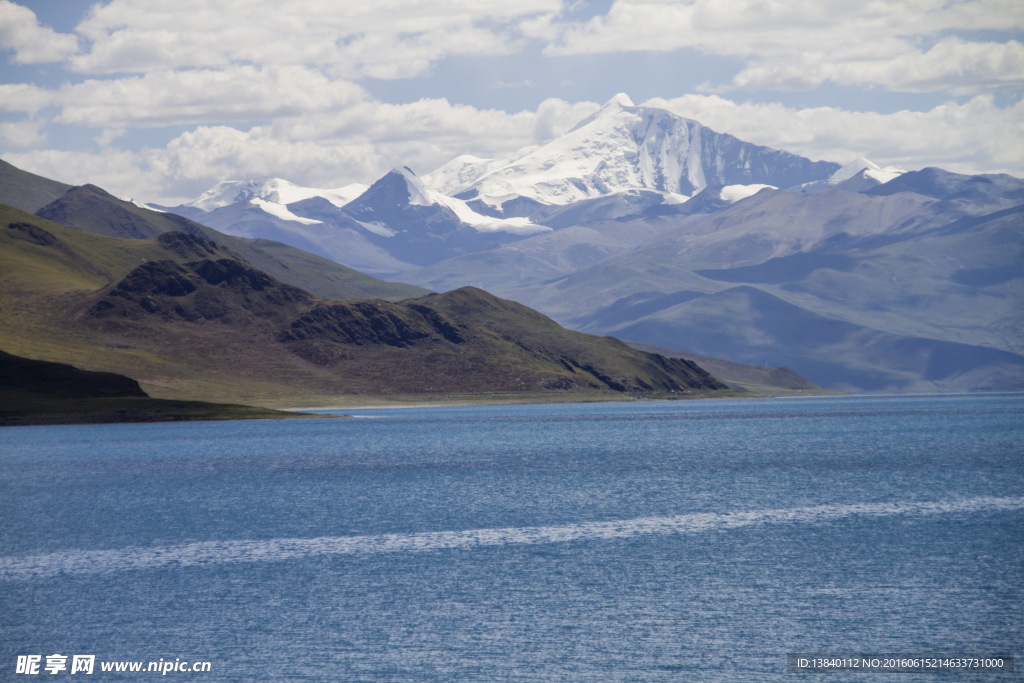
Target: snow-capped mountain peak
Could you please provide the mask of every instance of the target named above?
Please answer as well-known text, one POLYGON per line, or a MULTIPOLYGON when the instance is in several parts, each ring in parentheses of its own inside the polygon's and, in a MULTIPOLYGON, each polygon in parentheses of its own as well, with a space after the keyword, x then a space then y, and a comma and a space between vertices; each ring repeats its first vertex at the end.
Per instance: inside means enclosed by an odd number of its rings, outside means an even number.
POLYGON ((393 168, 391 173, 397 174, 403 177, 407 183, 409 195, 409 204, 417 206, 430 206, 435 204, 442 203, 439 198, 437 193, 427 187, 415 174, 412 170, 405 166, 393 168))
POLYGON ((723 200, 733 203, 754 195, 764 189, 779 189, 771 185, 763 184, 753 184, 751 185, 732 185, 723 187, 719 196, 723 200))
POLYGON ((836 184, 854 177, 862 172, 865 177, 871 178, 883 184, 906 172, 905 169, 892 166, 883 168, 863 157, 858 157, 841 168, 829 178, 828 182, 836 184))
POLYGON ((906 172, 904 169, 892 166, 883 168, 863 157, 858 157, 843 166, 826 179, 803 184, 796 188, 789 188, 802 193, 815 194, 835 189, 861 192, 886 183, 906 172))
POLYGON ((142 208, 159 213, 167 213, 164 210, 126 196, 127 197, 119 197, 120 200, 125 202, 130 203, 138 207, 142 208))
POLYGON ((296 222, 308 225, 319 224, 323 221, 302 217, 294 214, 284 204, 265 200, 258 197, 254 197, 248 200, 250 204, 277 218, 288 221, 296 222))
POLYGON ((303 187, 279 178, 264 177, 248 180, 235 180, 223 181, 204 193, 196 200, 185 205, 208 212, 235 203, 248 202, 255 198, 282 206, 314 197, 322 197, 336 206, 341 207, 365 191, 368 186, 361 184, 351 184, 334 190, 303 187))
POLYGON ((579 122, 567 131, 566 136, 583 127, 587 126, 596 120, 601 119, 610 119, 618 115, 634 113, 637 108, 630 97, 623 93, 618 93, 610 99, 595 112, 579 122))
POLYGON ((452 194, 451 190, 467 185, 489 171, 495 162, 495 159, 486 159, 467 154, 458 156, 443 166, 428 174, 424 175, 422 179, 427 186, 445 194, 452 194))
POLYGON ((448 195, 479 200, 493 206, 514 197, 523 197, 544 204, 562 205, 633 189, 692 196, 709 185, 769 185, 782 188, 830 177, 838 168, 838 164, 812 161, 789 153, 745 143, 729 135, 718 134, 695 122, 658 107, 636 106, 626 94, 618 94, 563 135, 534 148, 525 148, 504 161, 472 160, 450 162, 425 178, 430 186, 448 195))
POLYGON ((635 108, 636 106, 631 98, 626 93, 617 93, 603 105, 601 109, 604 110, 620 109, 628 107, 635 108))
POLYGON ((880 167, 864 157, 858 157, 843 166, 830 177, 829 181, 835 183, 841 182, 854 176, 864 169, 880 170, 880 167))
MULTIPOLYGON (((393 186, 395 180, 403 181, 408 194, 408 204, 412 206, 425 207, 442 207, 454 213, 458 220, 480 232, 505 232, 513 234, 528 234, 549 231, 547 227, 534 224, 525 217, 501 218, 480 214, 469 207, 465 201, 445 195, 430 188, 408 167, 401 166, 395 168, 353 203, 353 209, 357 211, 370 210, 380 212, 379 200, 369 197, 379 186, 382 192, 385 185, 393 186)), ((389 189, 386 195, 385 203, 392 203, 396 200, 393 191, 389 189)))

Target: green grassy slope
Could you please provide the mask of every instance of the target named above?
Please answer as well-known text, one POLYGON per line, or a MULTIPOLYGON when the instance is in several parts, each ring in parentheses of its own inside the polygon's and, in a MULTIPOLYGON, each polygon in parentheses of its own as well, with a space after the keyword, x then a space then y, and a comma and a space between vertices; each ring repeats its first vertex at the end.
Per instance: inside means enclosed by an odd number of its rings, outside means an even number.
POLYGON ((36 212, 38 216, 69 227, 111 237, 148 240, 168 231, 181 231, 201 235, 226 246, 249 262, 284 282, 324 297, 361 297, 394 300, 422 296, 430 290, 402 283, 386 282, 326 259, 275 241, 248 239, 227 235, 178 215, 149 210, 121 200, 92 185, 73 187, 57 199, 36 212))
MULTIPOLYGON (((107 338, 97 334, 84 323, 80 308, 95 292, 120 280, 141 264, 166 260, 186 262, 190 259, 174 250, 177 240, 126 240, 107 237, 65 227, 0 204, 0 316, 5 324, 0 327, 0 349, 21 356, 71 364, 86 370, 109 371, 161 381, 169 376, 182 376, 180 363, 162 357, 132 340, 107 338)), ((217 382, 204 382, 197 367, 198 384, 212 384, 221 390, 179 392, 181 396, 217 395, 228 397, 232 394, 217 382)), ((166 379, 175 387, 181 381, 166 379)), ((151 334, 143 332, 143 339, 151 334)))
POLYGON ((124 276, 144 259, 159 258, 165 254, 164 248, 153 240, 119 240, 65 227, 0 203, 0 260, 0 275, 6 296, 0 302, 5 308, 16 303, 20 291, 42 294, 59 294, 79 290, 94 290, 124 276))

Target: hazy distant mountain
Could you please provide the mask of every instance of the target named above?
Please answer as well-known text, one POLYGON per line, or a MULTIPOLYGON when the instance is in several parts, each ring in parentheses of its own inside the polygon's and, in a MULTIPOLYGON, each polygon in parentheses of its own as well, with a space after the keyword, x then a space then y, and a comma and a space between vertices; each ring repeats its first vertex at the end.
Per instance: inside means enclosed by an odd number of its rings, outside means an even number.
POLYGON ((505 218, 475 212, 462 200, 444 196, 425 186, 408 168, 396 168, 370 186, 350 185, 335 191, 300 187, 277 178, 222 182, 194 201, 179 207, 159 207, 236 236, 277 240, 369 273, 393 274, 463 253, 485 249, 551 229, 521 217, 505 218))
MULTIPOLYGON (((766 189, 735 203, 720 199, 722 188, 712 186, 679 207, 684 210, 692 203, 715 203, 728 210, 712 214, 647 215, 647 210, 606 221, 589 222, 507 245, 498 250, 451 259, 402 275, 408 280, 442 290, 468 283, 508 294, 516 288, 533 286, 540 281, 568 275, 599 263, 631 258, 642 249, 644 259, 660 265, 684 266, 693 269, 752 265, 767 259, 799 252, 842 233, 861 235, 881 233, 908 221, 906 228, 929 219, 921 210, 936 203, 931 199, 909 194, 885 201, 850 192, 832 192, 814 196, 766 189)), ((958 218, 965 213, 946 206, 930 217, 939 223, 958 218)))
POLYGON ((550 228, 535 224, 525 218, 499 218, 476 213, 461 200, 446 196, 429 189, 409 168, 395 168, 364 192, 341 210, 373 236, 369 238, 400 260, 418 265, 426 265, 455 255, 488 249, 541 232, 549 232, 550 228))
POLYGON ((183 216, 224 233, 239 237, 277 241, 364 272, 375 274, 394 274, 413 267, 375 244, 365 228, 338 209, 366 190, 367 185, 353 184, 334 190, 324 190, 299 186, 278 178, 260 178, 246 181, 223 181, 192 202, 175 207, 163 206, 155 207, 171 213, 183 216), (289 205, 300 207, 299 214, 291 212, 289 205), (310 213, 320 214, 313 218, 310 213))
POLYGON ((275 240, 373 275, 392 275, 410 268, 414 265, 401 260, 376 244, 371 233, 323 197, 315 197, 293 203, 292 208, 305 215, 292 214, 289 207, 268 202, 241 201, 217 208, 207 213, 190 206, 186 212, 175 206, 167 211, 188 215, 193 220, 225 233, 246 238, 275 240))
POLYGON ((868 194, 881 196, 904 192, 912 192, 937 199, 954 200, 965 200, 1009 206, 1024 203, 1024 180, 1005 174, 966 175, 949 172, 939 168, 929 167, 919 171, 906 173, 888 183, 869 190, 868 194))

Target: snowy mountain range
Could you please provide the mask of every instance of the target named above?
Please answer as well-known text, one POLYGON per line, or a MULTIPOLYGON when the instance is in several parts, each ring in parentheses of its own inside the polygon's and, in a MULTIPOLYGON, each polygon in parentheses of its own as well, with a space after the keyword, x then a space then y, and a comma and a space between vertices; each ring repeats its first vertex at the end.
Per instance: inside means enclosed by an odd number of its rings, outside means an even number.
POLYGON ((1024 388, 1024 197, 1024 181, 1005 175, 966 176, 933 168, 909 172, 858 158, 842 166, 747 143, 662 109, 637 106, 620 94, 563 135, 500 160, 462 155, 423 177, 398 166, 372 184, 320 191, 273 178, 222 182, 188 205, 164 208, 233 235, 281 241, 369 273, 442 291, 470 284, 529 305, 572 328, 757 365, 788 365, 821 386, 856 391, 916 391, 1024 388))
POLYGON ((636 106, 622 93, 566 133, 538 147, 527 147, 503 161, 461 156, 422 178, 406 167, 397 167, 369 187, 357 184, 329 190, 301 187, 277 178, 221 182, 193 201, 179 207, 161 207, 233 235, 279 240, 378 275, 394 274, 461 254, 482 250, 597 217, 618 218, 639 211, 662 215, 685 215, 715 211, 766 188, 788 187, 826 180, 841 167, 740 141, 662 109, 636 106))

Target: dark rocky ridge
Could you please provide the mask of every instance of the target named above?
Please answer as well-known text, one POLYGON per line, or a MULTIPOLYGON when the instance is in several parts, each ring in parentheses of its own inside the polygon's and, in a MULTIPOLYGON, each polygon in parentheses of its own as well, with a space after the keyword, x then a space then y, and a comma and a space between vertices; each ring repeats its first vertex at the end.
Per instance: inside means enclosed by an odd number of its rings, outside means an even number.
POLYGON ((117 283, 105 289, 89 312, 92 317, 109 319, 115 317, 139 319, 152 314, 184 319, 190 322, 217 320, 243 324, 251 316, 273 318, 288 314, 287 306, 310 302, 315 298, 303 290, 287 285, 252 267, 230 251, 202 238, 181 233, 164 233, 157 239, 184 257, 204 252, 215 257, 182 263, 172 260, 148 261, 136 267, 117 283))

